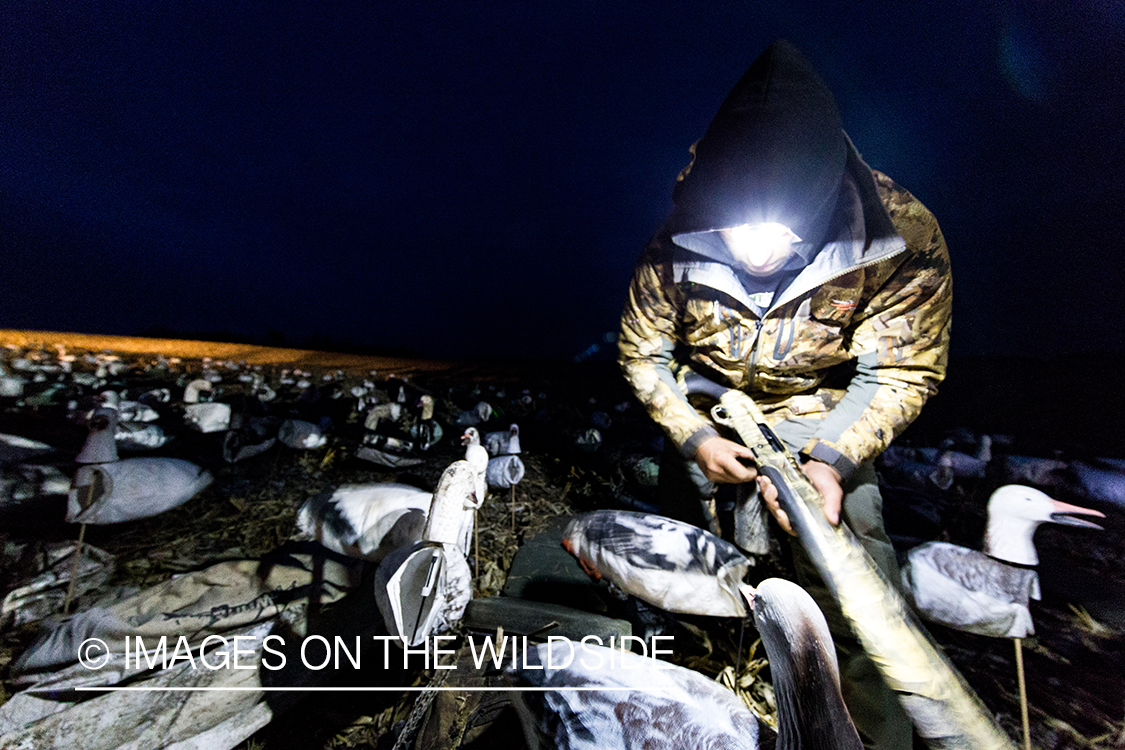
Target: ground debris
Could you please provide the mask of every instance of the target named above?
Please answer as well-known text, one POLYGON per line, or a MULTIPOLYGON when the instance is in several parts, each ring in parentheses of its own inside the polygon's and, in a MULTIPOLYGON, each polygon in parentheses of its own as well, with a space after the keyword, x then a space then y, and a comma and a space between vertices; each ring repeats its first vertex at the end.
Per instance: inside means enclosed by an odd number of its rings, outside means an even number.
MULTIPOLYGON (((516 366, 402 369, 383 363, 377 376, 364 364, 340 365, 306 358, 299 362, 259 362, 261 375, 274 384, 286 411, 306 408, 295 386, 279 387, 282 371, 302 368, 320 392, 318 407, 335 408, 335 431, 324 446, 303 452, 275 446, 259 456, 231 465, 220 460, 220 436, 179 434, 158 453, 200 460, 215 476, 214 484, 187 503, 157 516, 114 526, 88 527, 85 541, 113 555, 119 564, 105 589, 140 589, 222 561, 262 557, 295 537, 297 511, 307 499, 346 483, 403 482, 432 490, 445 467, 463 456, 458 429, 446 423, 446 438, 421 455, 422 463, 404 470, 381 467, 355 458, 355 437, 364 420, 337 407, 344 401, 324 394, 375 382, 370 398, 392 401, 396 392, 386 374, 393 370, 438 400, 437 416, 452 416, 485 400, 495 409, 486 431, 520 423, 525 477, 513 490, 491 491, 476 516, 476 534, 469 557, 476 597, 499 595, 519 546, 559 518, 598 508, 644 508, 653 498, 651 468, 659 440, 613 368, 573 370, 516 366), (595 446, 584 438, 596 422, 606 439, 595 446)), ((1055 588, 1033 605, 1037 637, 1025 643, 1034 747, 1058 749, 1125 749, 1125 634, 1055 588)), ((302 699, 243 745, 244 750, 277 750, 281 748, 389 748, 412 712, 418 693, 317 693, 302 699)), ((680 625, 688 642, 674 660, 726 684, 768 725, 776 727, 777 715, 766 661, 748 629, 744 634, 735 623, 686 618, 680 625)), ((1013 737, 1019 736, 1019 709, 1012 643, 933 627, 930 632, 1013 737)), ((84 433, 65 401, 25 406, 7 398, 0 402, 0 430, 53 444, 69 460, 81 445, 84 433)), ((982 501, 994 487, 985 479, 906 499, 940 519, 933 534, 970 547, 983 526, 982 501)), ((1090 549, 1077 549, 1063 536, 1046 529, 1036 544, 1074 568, 1076 576, 1110 585, 1125 580, 1120 551, 1125 545, 1125 524, 1116 519, 1090 549)), ((166 386, 203 371, 205 350, 193 349, 178 362, 162 364, 137 351, 116 353, 131 369, 114 384, 135 393, 166 386)), ((48 514, 0 520, 0 543, 24 535, 55 541, 75 540, 77 528, 64 525, 56 506, 48 514)), ((35 638, 35 629, 24 627, 0 634, 0 704, 15 690, 7 680, 8 666, 35 638)), ((248 390, 233 377, 248 366, 211 363, 223 376, 223 398, 235 400, 248 390)), ((765 562, 769 574, 792 577, 791 565, 782 547, 765 562)), ((418 669, 396 677, 404 685, 426 685, 434 673, 418 669)), ((890 488, 884 498, 889 511, 907 506, 902 488, 890 488)), ((67 398, 88 405, 93 389, 66 393, 67 398)), ((95 359, 104 353, 72 349, 70 354, 95 359)))

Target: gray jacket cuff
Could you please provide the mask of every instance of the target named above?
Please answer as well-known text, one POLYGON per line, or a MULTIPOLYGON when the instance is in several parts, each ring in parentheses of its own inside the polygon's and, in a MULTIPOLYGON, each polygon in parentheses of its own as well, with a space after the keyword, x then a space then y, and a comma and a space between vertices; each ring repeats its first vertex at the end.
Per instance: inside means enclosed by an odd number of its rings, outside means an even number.
POLYGON ((819 461, 830 465, 840 474, 842 484, 846 482, 859 466, 838 451, 823 442, 817 442, 812 449, 802 455, 810 459, 819 461))
POLYGON ((713 437, 717 437, 720 435, 713 426, 707 425, 694 432, 680 448, 681 454, 688 460, 694 459, 696 453, 703 442, 713 437))

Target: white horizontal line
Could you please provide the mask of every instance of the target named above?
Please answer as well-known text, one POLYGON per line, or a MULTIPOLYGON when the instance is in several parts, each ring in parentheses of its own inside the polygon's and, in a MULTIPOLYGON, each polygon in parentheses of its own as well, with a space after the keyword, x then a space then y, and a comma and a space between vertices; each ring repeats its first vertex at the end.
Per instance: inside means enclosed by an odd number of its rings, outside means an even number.
MULTIPOLYGON (((106 692, 190 692, 213 691, 258 692, 418 692, 434 691, 455 692, 586 692, 621 691, 651 693, 665 693, 667 688, 613 687, 601 686, 520 687, 487 687, 477 686, 455 687, 372 687, 368 686, 348 687, 297 687, 275 686, 262 687, 164 686, 151 687, 135 686, 80 686, 72 688, 77 691, 106 692)), ((68 688, 44 689, 37 691, 31 690, 27 692, 59 692, 68 688)))

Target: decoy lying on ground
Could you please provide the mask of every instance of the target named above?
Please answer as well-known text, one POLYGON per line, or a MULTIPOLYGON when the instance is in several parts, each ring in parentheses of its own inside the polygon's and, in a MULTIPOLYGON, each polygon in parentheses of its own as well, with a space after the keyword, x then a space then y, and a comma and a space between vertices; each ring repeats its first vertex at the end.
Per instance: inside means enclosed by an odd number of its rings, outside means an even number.
POLYGON ((232 412, 232 408, 230 404, 219 402, 200 402, 187 405, 184 412, 184 419, 187 426, 205 434, 229 430, 232 412))
POLYGON ((280 426, 278 434, 278 440, 288 447, 297 450, 308 450, 322 447, 327 444, 328 438, 324 426, 297 419, 286 419, 280 426))
POLYGON ((89 524, 110 524, 154 516, 185 503, 212 483, 212 475, 194 463, 174 458, 150 458, 145 457, 81 466, 76 474, 68 498, 66 522, 89 524))
POLYGON ((432 493, 409 485, 392 483, 342 485, 335 490, 312 497, 301 506, 297 520, 300 530, 333 551, 353 557, 379 562, 393 550, 420 540, 433 497, 432 493))
POLYGON ((654 515, 629 511, 601 510, 580 515, 571 521, 564 532, 563 546, 575 556, 588 574, 604 577, 623 591, 670 612, 727 617, 742 617, 747 615, 743 600, 742 581, 751 563, 736 547, 711 533, 689 524, 654 515))
MULTIPOLYGON (((557 687, 561 690, 519 694, 517 703, 530 720, 524 723, 535 728, 528 739, 531 747, 565 747, 569 750, 716 749, 729 750, 762 748, 757 719, 732 692, 694 671, 635 654, 597 646, 576 645, 568 665, 566 644, 540 645, 528 660, 531 668, 518 670, 518 677, 537 687, 557 687)), ((859 750, 863 747, 841 697, 835 652, 825 619, 809 595, 796 584, 779 579, 764 580, 753 597, 754 619, 768 655, 779 712, 777 750, 859 750)))
POLYGON ((134 458, 119 460, 116 451, 117 411, 111 407, 101 407, 91 416, 88 437, 76 460, 81 465, 75 475, 68 496, 66 521, 86 524, 109 524, 153 516, 182 504, 211 484, 212 475, 194 463, 174 458, 134 458))
POLYGON ((0 434, 0 464, 11 463, 19 463, 31 458, 37 457, 54 452, 55 448, 45 443, 28 439, 17 435, 0 434))

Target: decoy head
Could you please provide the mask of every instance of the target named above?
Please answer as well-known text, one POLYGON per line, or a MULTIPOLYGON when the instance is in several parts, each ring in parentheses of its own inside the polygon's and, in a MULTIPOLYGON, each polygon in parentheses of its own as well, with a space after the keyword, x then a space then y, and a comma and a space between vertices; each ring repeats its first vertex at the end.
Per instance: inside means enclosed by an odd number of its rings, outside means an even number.
POLYGON ((421 420, 429 420, 433 419, 434 411, 434 400, 432 396, 424 393, 419 399, 416 406, 421 409, 421 420))
POLYGON ((779 719, 777 747, 788 750, 820 748, 860 750, 863 746, 842 698, 839 685, 839 672, 832 639, 824 616, 810 595, 798 585, 786 580, 773 578, 763 581, 752 594, 742 590, 752 606, 755 623, 767 652, 777 700, 779 719))
POLYGON ((1023 485, 1005 485, 996 490, 989 500, 988 509, 990 520, 995 517, 1004 518, 1035 524, 1046 522, 1085 528, 1102 529, 1099 525, 1073 516, 1084 515, 1105 518, 1105 513, 1055 500, 1041 491, 1023 485))
POLYGON ((461 436, 461 442, 462 446, 477 445, 481 444, 480 432, 474 427, 468 427, 461 436))

